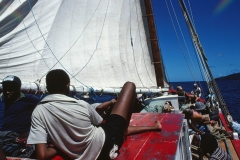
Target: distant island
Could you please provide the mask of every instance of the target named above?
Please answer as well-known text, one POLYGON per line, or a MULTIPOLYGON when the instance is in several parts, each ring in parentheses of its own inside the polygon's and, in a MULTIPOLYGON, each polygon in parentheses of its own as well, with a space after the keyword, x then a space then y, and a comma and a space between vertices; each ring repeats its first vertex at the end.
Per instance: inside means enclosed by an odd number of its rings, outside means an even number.
POLYGON ((240 80, 240 73, 235 73, 230 75, 217 78, 214 79, 217 80, 240 80))

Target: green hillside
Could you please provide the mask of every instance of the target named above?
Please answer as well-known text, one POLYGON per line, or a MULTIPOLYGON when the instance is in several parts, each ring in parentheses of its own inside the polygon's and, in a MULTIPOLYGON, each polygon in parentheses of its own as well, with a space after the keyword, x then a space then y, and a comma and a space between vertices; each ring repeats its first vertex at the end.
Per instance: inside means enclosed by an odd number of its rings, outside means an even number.
POLYGON ((214 79, 217 80, 240 80, 240 73, 235 73, 230 75, 217 78, 214 79))

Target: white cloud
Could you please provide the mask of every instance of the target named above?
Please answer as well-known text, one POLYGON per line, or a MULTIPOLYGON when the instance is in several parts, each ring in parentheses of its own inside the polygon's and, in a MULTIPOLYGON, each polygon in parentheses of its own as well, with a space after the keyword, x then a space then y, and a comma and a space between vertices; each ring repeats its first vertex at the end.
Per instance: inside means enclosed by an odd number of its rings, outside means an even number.
POLYGON ((222 54, 217 54, 216 57, 222 57, 224 55, 222 54))

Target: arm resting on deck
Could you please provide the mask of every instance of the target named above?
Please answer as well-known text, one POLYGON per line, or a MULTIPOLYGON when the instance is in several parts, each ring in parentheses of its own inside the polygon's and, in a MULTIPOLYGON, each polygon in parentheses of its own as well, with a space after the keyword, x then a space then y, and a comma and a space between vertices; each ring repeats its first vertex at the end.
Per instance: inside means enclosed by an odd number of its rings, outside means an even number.
POLYGON ((103 103, 98 106, 97 105, 96 111, 97 111, 99 115, 103 116, 105 111, 106 113, 110 108, 111 107, 116 103, 116 100, 114 99, 110 100, 112 101, 108 101, 103 103))
POLYGON ((40 143, 42 144, 36 144, 37 159, 38 158, 40 160, 46 160, 54 158, 57 154, 57 149, 54 147, 47 148, 47 145, 44 143, 40 143))

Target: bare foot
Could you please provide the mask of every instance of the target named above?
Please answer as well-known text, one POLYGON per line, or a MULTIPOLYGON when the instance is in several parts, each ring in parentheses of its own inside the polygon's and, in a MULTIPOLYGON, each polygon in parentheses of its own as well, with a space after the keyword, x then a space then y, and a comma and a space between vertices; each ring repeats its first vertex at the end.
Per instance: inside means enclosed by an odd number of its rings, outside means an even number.
POLYGON ((160 131, 162 129, 162 125, 161 125, 159 120, 155 121, 155 125, 160 131))

